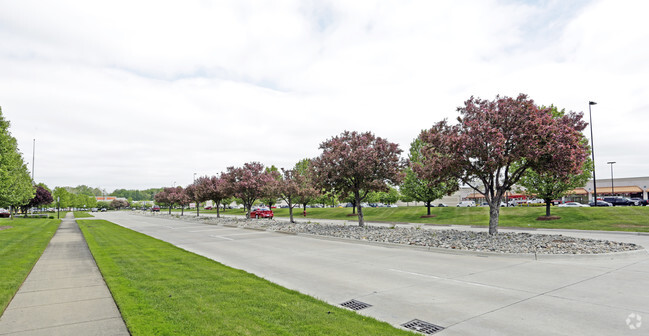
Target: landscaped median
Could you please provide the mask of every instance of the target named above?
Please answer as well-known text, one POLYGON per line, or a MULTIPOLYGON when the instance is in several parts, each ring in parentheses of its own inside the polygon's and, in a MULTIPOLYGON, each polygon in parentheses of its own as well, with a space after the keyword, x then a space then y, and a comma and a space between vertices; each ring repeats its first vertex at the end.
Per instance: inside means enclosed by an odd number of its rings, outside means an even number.
MULTIPOLYGON (((644 206, 614 207, 573 208, 553 207, 552 214, 561 217, 557 220, 547 221, 540 221, 536 218, 545 214, 545 209, 541 207, 507 207, 501 208, 500 217, 500 227, 509 227, 568 229, 619 231, 649 232, 649 207, 644 206)), ((365 221, 408 223, 465 225, 478 225, 487 227, 489 222, 489 207, 459 207, 431 208, 432 218, 422 218, 426 213, 426 207, 413 206, 393 208, 363 208, 365 221)), ((331 219, 352 221, 356 218, 348 216, 352 212, 352 208, 308 208, 306 219, 331 219)), ((273 209, 275 217, 288 217, 288 209, 273 209)), ((244 215, 243 210, 234 209, 220 212, 227 215, 244 215)), ((294 209, 295 218, 303 218, 301 209, 294 209)), ((215 210, 201 210, 201 213, 216 213, 215 210)), ((195 211, 186 211, 186 215, 195 215, 195 211)))
POLYGON ((77 220, 94 257, 110 289, 130 332, 134 335, 358 335, 414 335, 409 332, 395 328, 390 325, 326 303, 274 284, 249 273, 231 268, 209 259, 178 248, 172 245, 103 220, 77 220))
POLYGON ((32 219, 16 218, 12 220, 8 219, 0 219, 0 314, 4 311, 40 257, 59 226, 61 220, 53 219, 32 219))

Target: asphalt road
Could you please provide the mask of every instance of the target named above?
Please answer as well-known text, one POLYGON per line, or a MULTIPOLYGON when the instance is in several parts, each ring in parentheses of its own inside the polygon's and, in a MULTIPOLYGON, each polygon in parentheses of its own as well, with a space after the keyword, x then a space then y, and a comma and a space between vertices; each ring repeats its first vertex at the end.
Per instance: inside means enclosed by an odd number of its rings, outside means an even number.
MULTIPOLYGON (((649 257, 647 253, 615 258, 570 258, 541 260, 537 261, 526 258, 445 254, 406 248, 397 248, 251 230, 118 212, 96 214, 101 218, 165 241, 235 268, 242 269, 285 287, 299 291, 335 305, 354 299, 372 305, 357 312, 399 326, 415 318, 446 328, 434 335, 649 335, 649 257)), ((649 248, 649 236, 610 234, 591 232, 561 232, 570 235, 633 242, 649 248)))

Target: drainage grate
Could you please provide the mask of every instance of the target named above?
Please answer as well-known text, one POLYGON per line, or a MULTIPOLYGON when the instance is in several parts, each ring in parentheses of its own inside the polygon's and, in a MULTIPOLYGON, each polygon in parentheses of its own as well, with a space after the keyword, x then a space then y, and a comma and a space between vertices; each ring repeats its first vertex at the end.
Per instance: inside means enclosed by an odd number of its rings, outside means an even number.
POLYGON ((404 327, 421 333, 430 335, 435 333, 444 329, 445 328, 428 322, 427 322, 416 319, 408 322, 401 325, 404 327))
POLYGON ((350 309, 355 311, 370 307, 372 306, 372 305, 359 301, 355 300, 351 300, 340 304, 342 306, 350 309))

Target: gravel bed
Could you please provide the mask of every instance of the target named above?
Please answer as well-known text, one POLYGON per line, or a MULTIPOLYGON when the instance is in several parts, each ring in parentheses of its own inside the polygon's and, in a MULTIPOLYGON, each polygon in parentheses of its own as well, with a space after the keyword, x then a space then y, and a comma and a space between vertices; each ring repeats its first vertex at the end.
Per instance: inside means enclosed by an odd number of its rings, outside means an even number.
MULTIPOLYGON (((436 230, 425 229, 420 226, 414 227, 401 227, 367 226, 363 227, 309 223, 292 224, 273 220, 250 220, 228 217, 224 218, 187 216, 183 217, 173 215, 170 217, 221 225, 232 225, 244 228, 262 229, 281 232, 307 234, 385 243, 389 243, 481 252, 490 252, 512 254, 530 253, 543 254, 597 254, 639 250, 644 248, 636 244, 592 239, 575 238, 562 235, 557 235, 501 232, 493 237, 486 232, 464 231, 452 229, 436 230)), ((169 216, 160 213, 155 216, 169 216)))

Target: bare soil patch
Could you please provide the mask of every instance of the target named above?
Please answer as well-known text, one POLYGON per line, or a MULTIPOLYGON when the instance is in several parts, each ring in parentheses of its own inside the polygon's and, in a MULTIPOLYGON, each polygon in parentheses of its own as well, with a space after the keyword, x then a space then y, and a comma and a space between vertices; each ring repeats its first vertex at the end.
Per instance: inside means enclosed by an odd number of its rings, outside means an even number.
POLYGON ((0 231, 3 230, 14 228, 11 226, 0 226, 0 231))
POLYGON ((355 214, 347 214, 348 217, 355 216, 357 217, 359 215, 355 214))
POLYGON ((420 216, 420 218, 432 218, 437 216, 435 215, 424 215, 420 216))

